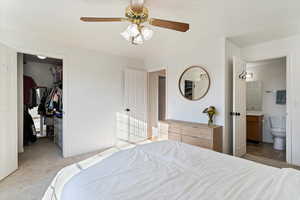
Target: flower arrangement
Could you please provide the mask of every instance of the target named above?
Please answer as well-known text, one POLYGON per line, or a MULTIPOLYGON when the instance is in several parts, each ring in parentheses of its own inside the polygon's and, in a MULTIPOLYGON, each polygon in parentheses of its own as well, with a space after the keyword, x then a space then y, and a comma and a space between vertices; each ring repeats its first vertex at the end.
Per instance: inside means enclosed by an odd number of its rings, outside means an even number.
POLYGON ((217 112, 215 107, 213 106, 211 106, 207 108, 203 110, 204 111, 202 112, 207 114, 209 118, 208 125, 212 125, 213 123, 213 119, 217 112))

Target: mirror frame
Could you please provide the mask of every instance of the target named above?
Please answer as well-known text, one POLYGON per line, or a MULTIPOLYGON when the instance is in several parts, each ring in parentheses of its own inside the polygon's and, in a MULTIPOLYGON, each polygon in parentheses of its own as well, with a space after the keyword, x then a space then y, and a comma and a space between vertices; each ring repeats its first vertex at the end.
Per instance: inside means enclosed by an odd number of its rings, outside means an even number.
POLYGON ((191 101, 198 101, 205 97, 208 93, 210 89, 211 83, 211 81, 210 76, 208 72, 204 67, 200 66, 191 66, 189 67, 183 71, 183 72, 180 77, 179 80, 178 84, 179 90, 182 96, 183 97, 188 100, 191 101), (191 69, 193 68, 198 68, 202 70, 207 74, 208 78, 208 86, 206 92, 200 97, 196 99, 189 99, 186 97, 185 96, 182 90, 181 89, 181 84, 180 84, 182 80, 184 74, 191 69))

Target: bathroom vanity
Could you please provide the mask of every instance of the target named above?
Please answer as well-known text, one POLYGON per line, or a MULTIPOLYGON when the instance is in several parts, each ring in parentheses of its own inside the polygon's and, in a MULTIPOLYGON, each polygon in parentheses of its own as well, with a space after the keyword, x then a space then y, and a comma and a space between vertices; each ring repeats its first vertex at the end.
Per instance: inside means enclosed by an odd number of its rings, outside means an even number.
POLYGON ((262 112, 256 111, 247 111, 247 139, 248 141, 257 142, 259 143, 262 142, 263 130, 263 122, 264 114, 263 116, 262 112))

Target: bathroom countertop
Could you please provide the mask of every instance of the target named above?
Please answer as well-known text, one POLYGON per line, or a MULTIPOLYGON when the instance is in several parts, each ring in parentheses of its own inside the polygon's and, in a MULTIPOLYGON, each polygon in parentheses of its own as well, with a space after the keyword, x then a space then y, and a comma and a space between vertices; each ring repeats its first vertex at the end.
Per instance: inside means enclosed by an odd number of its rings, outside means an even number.
POLYGON ((247 116, 263 116, 264 115, 262 111, 247 111, 247 116))

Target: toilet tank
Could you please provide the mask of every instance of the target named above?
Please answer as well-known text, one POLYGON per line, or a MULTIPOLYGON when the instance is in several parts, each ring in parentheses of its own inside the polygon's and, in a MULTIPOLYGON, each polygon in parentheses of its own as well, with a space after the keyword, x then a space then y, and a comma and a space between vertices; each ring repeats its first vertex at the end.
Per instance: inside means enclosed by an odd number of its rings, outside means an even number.
POLYGON ((284 129, 285 131, 286 127, 286 116, 270 116, 269 119, 270 128, 273 129, 284 129))

